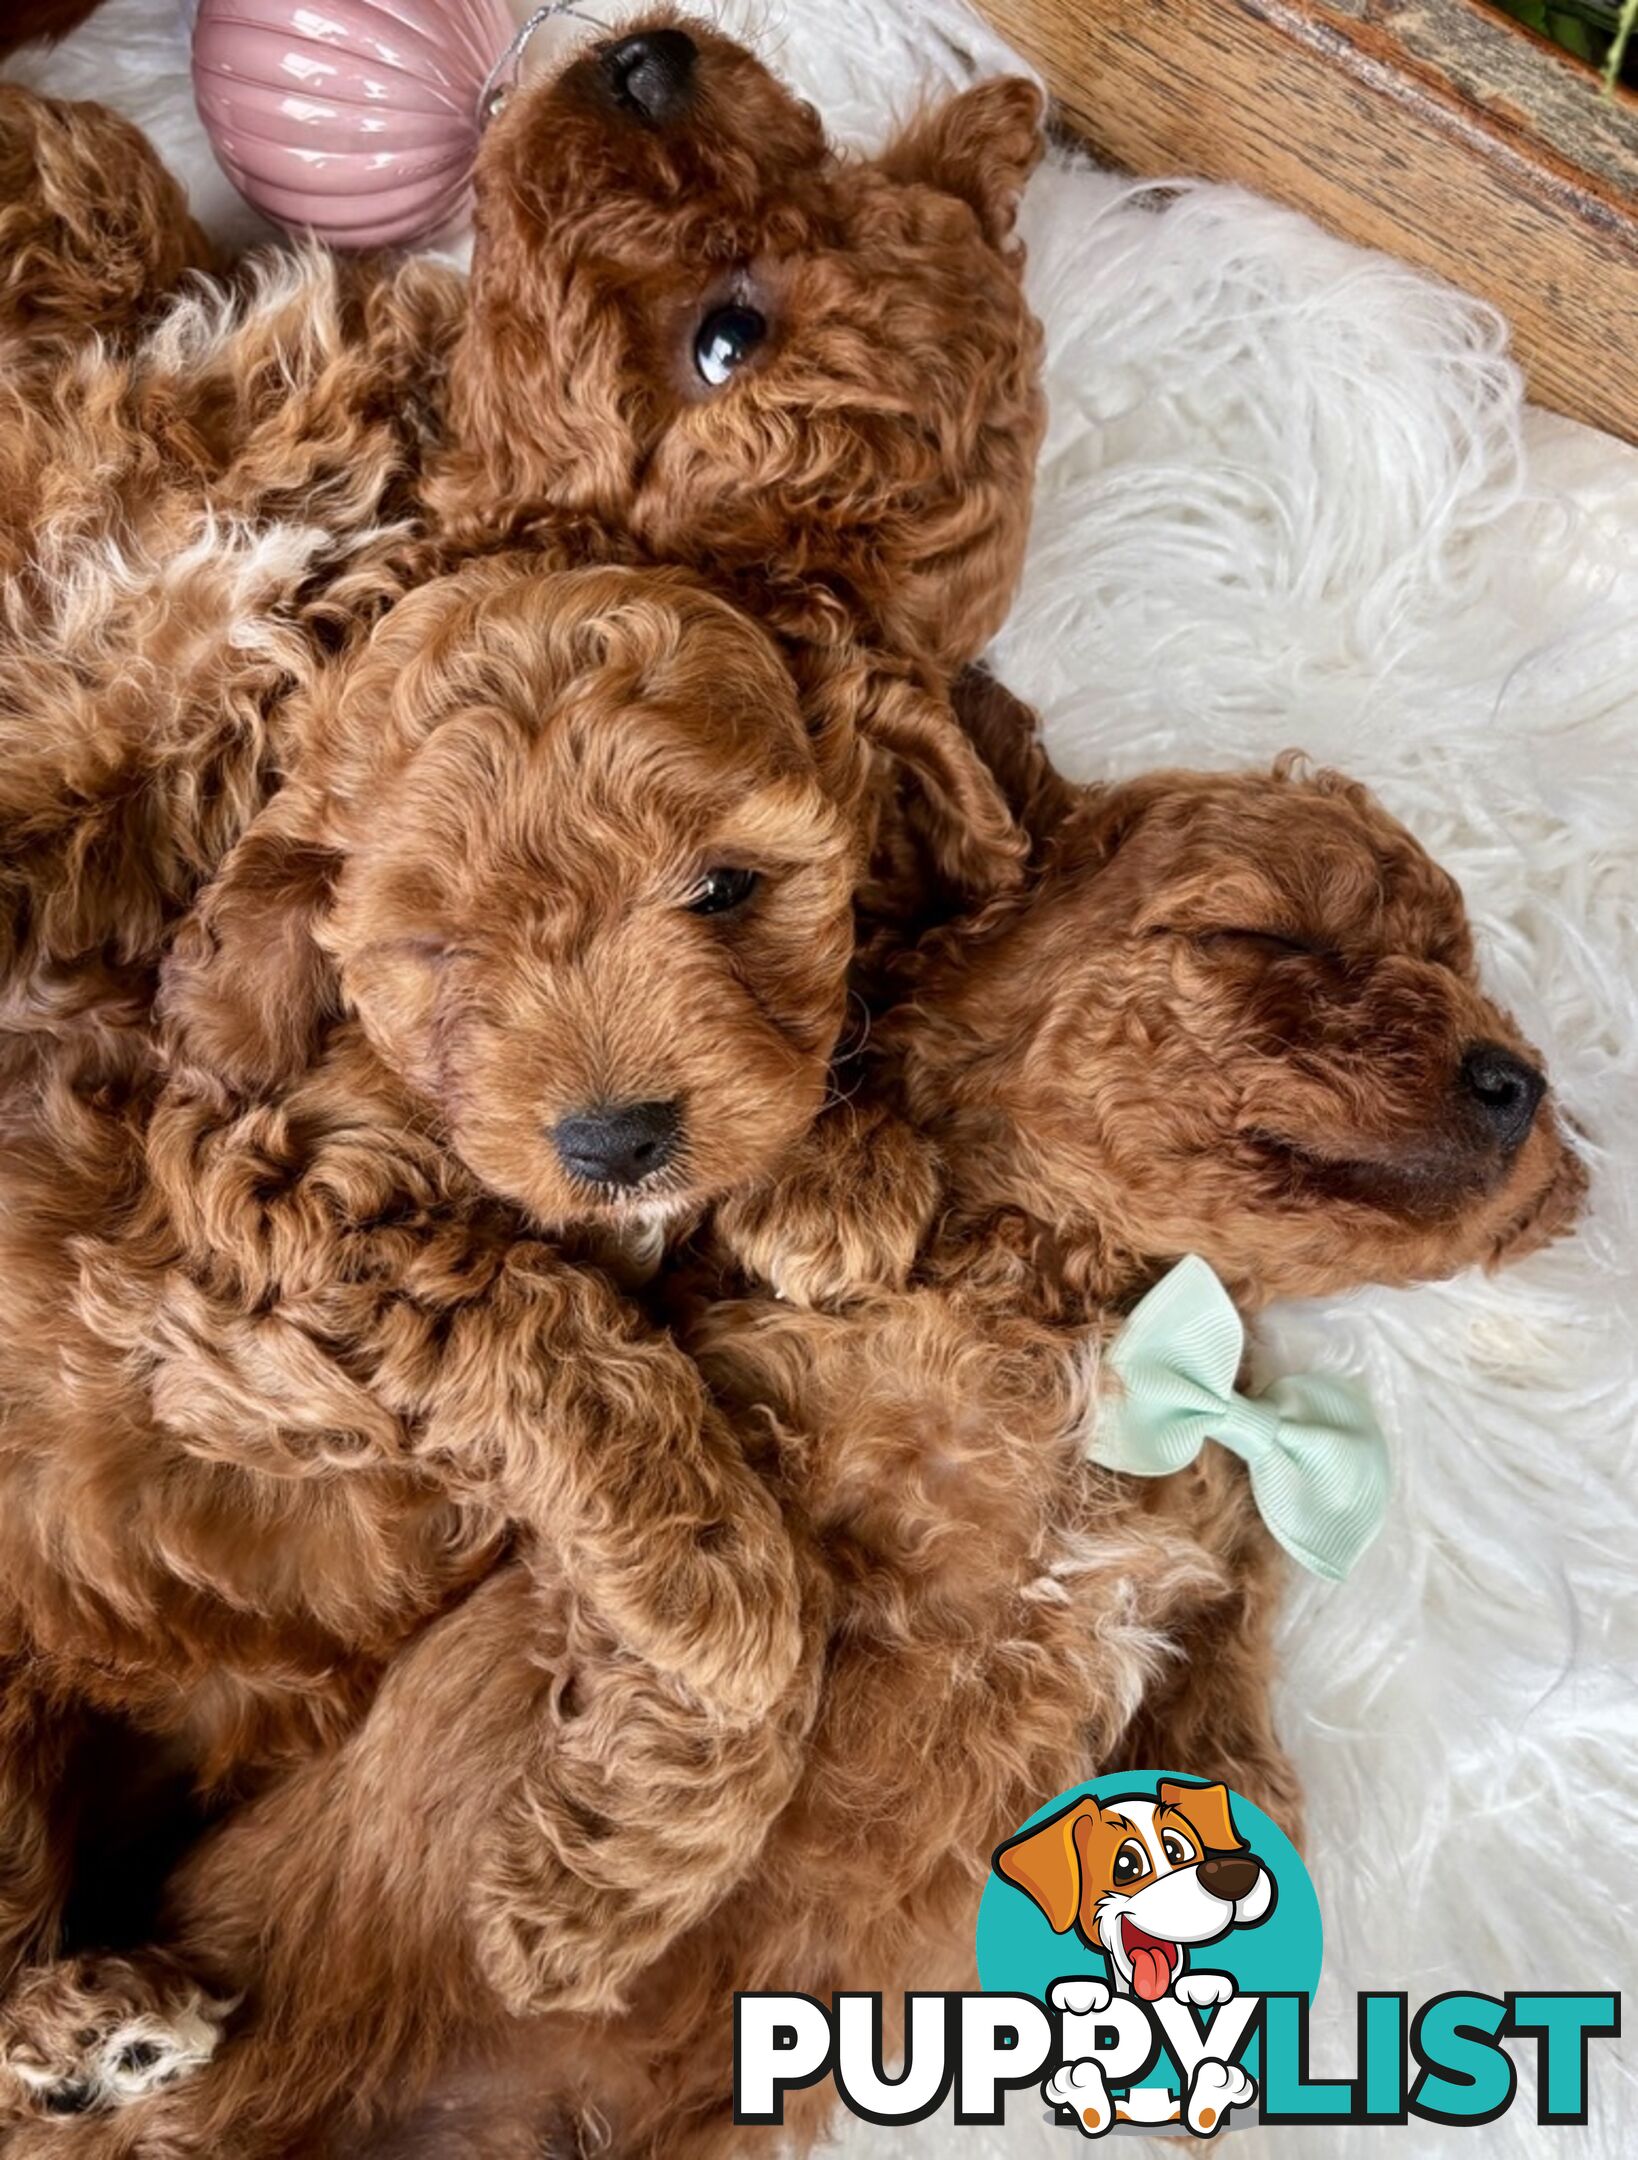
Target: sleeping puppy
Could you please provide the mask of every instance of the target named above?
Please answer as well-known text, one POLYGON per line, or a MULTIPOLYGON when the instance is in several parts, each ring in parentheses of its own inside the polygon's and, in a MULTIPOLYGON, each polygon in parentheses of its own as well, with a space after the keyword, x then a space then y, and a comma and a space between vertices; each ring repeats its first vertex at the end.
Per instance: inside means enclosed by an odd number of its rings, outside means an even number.
MULTIPOLYGON (((802 1780, 743 1885, 660 1965, 596 2060, 614 2065, 587 2095, 621 2143, 696 2160, 753 2142, 731 2119, 726 2007, 735 1989, 883 1990, 965 1984, 982 1867, 997 1843, 1048 1797, 1095 1773, 1172 1763, 1243 1794, 1300 1837, 1300 1792, 1271 1715, 1272 1627, 1286 1573, 1237 1460, 1215 1447, 1171 1479, 1124 1479, 1089 1462, 1080 1443, 1098 1414, 1097 1350, 1136 1299, 1185 1252, 1203 1254, 1249 1312, 1272 1300, 1510 1263, 1571 1226, 1584 1182, 1546 1094, 1540 1060, 1480 985, 1458 888, 1360 787, 1287 767, 1272 775, 1156 775, 1124 786, 1017 795, 1039 849, 1031 888, 929 941, 903 1006, 876 1030, 905 1122, 936 1154, 937 1191, 907 1288, 869 1290, 838 1311, 801 1310, 787 1297, 702 1295, 682 1333, 722 1400, 780 1432, 778 1490, 823 1557, 834 1617, 823 1694, 802 1780)), ((765 1281, 783 1220, 811 1278, 822 1220, 897 1207, 905 1191, 804 1143, 808 1178, 737 1212, 765 1281)), ((1238 1854, 1218 1871, 1223 1918, 1259 1895, 1254 1869, 1238 1854)), ((789 2135, 818 2131, 824 2101, 793 2096, 789 2135)))
MULTIPOLYGON (((660 1965, 595 2059, 612 2066, 587 2095, 621 2142, 694 2160, 752 2143, 731 2121, 726 2007, 735 1989, 884 1990, 964 1984, 984 1860, 1044 1798, 1098 1772, 1173 1763, 1242 1793, 1300 1836, 1300 1790, 1272 1726, 1272 1632, 1286 1567, 1253 1508, 1241 1465, 1218 1448, 1173 1479, 1127 1480, 1088 1463, 1078 1441, 1097 1412, 1095 1346, 1180 1254, 1201 1252, 1243 1305, 1509 1263, 1570 1227, 1584 1182, 1545 1094, 1540 1060, 1479 984, 1458 888, 1361 788, 1289 767, 1273 775, 1159 775, 1112 788, 1017 791, 1040 857, 1031 889, 930 940, 903 1006, 876 1031, 912 1131, 936 1149, 938 1193, 907 1290, 877 1290, 832 1313, 765 1296, 701 1298, 684 1333, 722 1400, 775 1422, 783 1503, 822 1553, 835 1613, 824 1690, 802 1781, 744 1884, 660 1965)), ((784 1220, 805 1257, 854 1196, 876 1214, 901 1190, 810 1152, 808 1199, 794 1182, 751 1217, 759 1273, 784 1220)), ((818 2090, 790 2101, 795 2137, 821 2127, 818 2090)))
MULTIPOLYGON (((651 1679, 623 1667, 622 1713, 595 1726, 602 1777, 586 1872, 643 1888, 655 1918, 642 1943, 558 1890, 552 1911, 528 1903, 541 1815, 520 1818, 506 1882, 532 1921, 534 1954, 472 1968, 467 1816, 443 1800, 476 1761, 489 1785, 529 1735, 508 1679, 516 1608, 505 1572, 403 1655, 358 1731, 209 1840, 176 1885, 174 1948, 220 1990, 260 1980, 254 2021, 200 2077, 95 2126, 63 2125, 59 2156, 205 2150, 242 2159, 294 2149, 353 2154, 437 2151, 445 2097, 457 2106, 464 2152, 500 2155, 602 2123, 618 2148, 697 2160, 753 2141, 731 2118, 730 2005, 734 1989, 899 1989, 962 1984, 985 1857, 1046 1796, 1108 1769, 1172 1761, 1245 1794, 1297 1834, 1300 1796, 1272 1726, 1270 1634, 1284 1573, 1236 1459, 1215 1448, 1173 1479, 1125 1479, 1088 1461, 1082 1440, 1097 1411, 1097 1351, 1129 1305, 1185 1250, 1203 1253, 1247 1305, 1371 1281, 1402 1283, 1528 1252, 1572 1221, 1581 1179, 1539 1085, 1510 1121, 1471 1076, 1476 1043, 1539 1077, 1540 1063, 1477 982, 1458 891, 1361 789, 1291 773, 1161 776, 1118 788, 1068 791, 1038 822, 1034 885, 929 942, 903 1006, 881 1022, 865 1166, 798 1145, 740 1251, 718 1229, 692 1265, 661 1279, 674 1328, 755 1457, 793 1541, 813 1659, 775 1723, 791 1734, 787 1798, 688 1808, 689 1749, 621 1750, 624 1727, 680 1735, 651 1679), (822 1312, 746 1286, 784 1221, 800 1247, 878 1239, 845 1219, 906 1208, 919 1223, 911 1280, 822 1312), (652 1842, 671 1819, 721 1856, 710 1894, 690 1926, 652 1842), (871 1150, 894 1118, 919 1183, 871 1176, 871 1150), (437 2001, 412 2032, 384 2024, 384 2002, 437 2001)), ((578 1645, 528 1650, 580 1694, 578 1645)), ((792 2133, 821 2128, 818 2091, 792 2100, 792 2133)), ((500 1847, 483 1843, 479 1876, 487 1899, 500 1847)))

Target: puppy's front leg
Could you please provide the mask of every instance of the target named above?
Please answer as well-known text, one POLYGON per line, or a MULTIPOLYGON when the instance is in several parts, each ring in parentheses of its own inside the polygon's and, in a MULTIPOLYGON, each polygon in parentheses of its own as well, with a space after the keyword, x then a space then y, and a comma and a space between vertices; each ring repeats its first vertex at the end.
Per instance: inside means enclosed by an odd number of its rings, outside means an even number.
POLYGON ((883 1105, 844 1104, 825 1113, 792 1151, 774 1177, 723 1204, 715 1220, 716 1235, 730 1258, 752 1278, 766 1282, 779 1296, 801 1306, 840 1305, 876 1290, 903 1288, 937 1209, 939 1190, 936 1157, 930 1142, 883 1105))
MULTIPOLYGON (((149 1147, 173 1196, 156 1260, 129 1242, 90 1254, 97 1327, 147 1362, 158 1419, 195 1453, 276 1474, 414 1469, 474 1508, 491 1534, 508 1523, 529 1532, 630 1650, 734 1717, 755 1717, 787 1688, 800 1650, 794 1556, 777 1505, 712 1402, 696 1365, 596 1272, 543 1241, 510 1236, 511 1222, 462 1187, 436 1149, 407 1133, 383 1147, 363 1115, 368 1097, 343 1040, 306 1086, 277 1106, 220 1111, 213 1094, 176 1091, 156 1117, 149 1147), (178 1243, 193 1265, 173 1264, 178 1243)), ((388 1131, 394 1106, 377 1096, 388 1131)))
POLYGON ((566 1262, 547 1246, 515 1246, 486 1295, 454 1312, 435 1367, 419 1445, 455 1480, 540 1536, 548 1551, 561 1552, 576 1589, 629 1648, 733 1718, 755 1718, 787 1691, 801 1651, 795 1557, 779 1508, 711 1401, 697 1367, 669 1338, 655 1332, 594 1272, 566 1262))

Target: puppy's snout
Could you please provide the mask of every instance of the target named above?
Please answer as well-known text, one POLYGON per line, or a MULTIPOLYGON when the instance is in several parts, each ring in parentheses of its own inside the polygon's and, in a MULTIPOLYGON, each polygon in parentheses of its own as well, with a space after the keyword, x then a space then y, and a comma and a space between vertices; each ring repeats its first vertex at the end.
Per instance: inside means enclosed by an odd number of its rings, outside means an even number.
POLYGON ((1228 1855, 1220 1857, 1209 1857, 1201 1862, 1198 1872, 1201 1885, 1213 1895, 1229 1903, 1236 1903, 1250 1895, 1262 1871, 1260 1862, 1253 1856, 1228 1855))
POLYGON ((1469 1047, 1459 1069, 1459 1085, 1464 1097, 1477 1108, 1487 1130, 1504 1149, 1517 1149, 1529 1133, 1546 1090, 1544 1074, 1499 1044, 1482 1042, 1469 1047))
POLYGON ((690 37, 675 28, 660 28, 624 38, 600 49, 599 65, 617 101, 650 123, 659 124, 678 116, 687 106, 692 93, 697 48, 690 37))
POLYGON ((660 1170, 673 1158, 682 1134, 681 1107, 675 1100, 629 1104, 601 1105, 563 1117, 549 1131, 559 1161, 571 1175, 596 1184, 633 1187, 660 1170))

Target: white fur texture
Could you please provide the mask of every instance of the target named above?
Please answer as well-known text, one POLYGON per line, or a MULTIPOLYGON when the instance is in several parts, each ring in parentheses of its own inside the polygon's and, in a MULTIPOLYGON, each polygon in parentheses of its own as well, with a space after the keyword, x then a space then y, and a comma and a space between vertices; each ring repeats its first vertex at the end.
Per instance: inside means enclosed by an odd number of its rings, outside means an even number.
MULTIPOLYGON (((1399 1479, 1390 1527, 1345 1586, 1301 1585, 1285 1627, 1284 1720, 1312 1792, 1310 1851, 1328 1931, 1313 2062, 1320 2075, 1352 2069, 1354 1991, 1607 1987, 1633 1981, 1638 1628, 1638 456, 1524 407, 1501 323, 1486 309, 1240 192, 1190 186, 1169 197, 1060 160, 1030 190, 1031 289, 1049 330, 1052 415, 1028 582, 996 655, 1007 681, 1045 708, 1053 751, 1076 776, 1126 773, 1161 762, 1240 765, 1297 745, 1370 781, 1461 879, 1479 924, 1491 979, 1547 1054, 1561 1102, 1586 1133, 1593 1206, 1579 1237, 1508 1275, 1277 1313, 1260 1331, 1269 1368, 1327 1361, 1368 1381, 1394 1443, 1399 1479)), ((922 92, 1007 65, 1005 49, 955 0, 727 0, 715 11, 814 99, 843 140, 875 140, 922 92)), ((216 228, 249 229, 203 148, 188 96, 178 0, 116 0, 66 47, 17 70, 66 94, 106 96, 150 128, 216 228)), ((1627 2043, 1593 2042, 1591 2128, 1536 2128, 1530 2059, 1512 2113, 1477 2136, 1493 2160, 1611 2160, 1632 2150, 1638 2101, 1627 2043)), ((1016 2099, 1006 2132, 848 2128, 851 2155, 1044 2155, 1068 2150, 1033 2094, 1016 2099)), ((1421 2123, 1400 2131, 1234 2131, 1242 2156, 1467 2155, 1469 2134, 1421 2123)), ((615 0, 583 0, 586 13, 617 21, 615 0)))

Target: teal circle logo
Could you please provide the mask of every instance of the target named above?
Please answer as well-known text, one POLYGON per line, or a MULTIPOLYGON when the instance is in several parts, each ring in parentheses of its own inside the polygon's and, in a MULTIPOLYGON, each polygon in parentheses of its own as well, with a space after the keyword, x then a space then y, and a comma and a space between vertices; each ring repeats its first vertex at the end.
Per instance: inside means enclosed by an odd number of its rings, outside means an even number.
MULTIPOLYGON (((1056 2006, 1126 1999, 1133 2009, 1177 2000, 1208 2016, 1214 1990, 1248 1996, 1298 1993, 1312 2000, 1321 1973, 1323 1923, 1308 1871, 1287 1837, 1262 1810, 1224 1786, 1181 1773, 1149 1771, 1106 1775, 1065 1792, 1034 1813, 993 1855, 977 1922, 977 1961, 983 1990, 1025 1994, 1056 2006)), ((1185 2079, 1167 2050, 1146 2081, 1185 2079)), ((1243 2067, 1255 2077, 1260 2049, 1252 2040, 1243 2067)))
MULTIPOLYGON (((1299 1991, 1313 1998, 1321 1968, 1323 1933, 1318 1901, 1301 1857, 1272 1819, 1243 1797, 1180 1773, 1113 1773, 1068 1790, 1032 1814, 998 1853, 1020 1855, 1022 1841, 1045 1825, 1065 1819, 1083 1802, 1117 1814, 1121 1798, 1136 1795, 1156 1804, 1163 1783, 1177 1794, 1225 1794, 1230 1826, 1240 1842, 1272 1877, 1274 1901, 1265 1918, 1231 1928, 1213 1940, 1184 1944, 1189 1965, 1228 1972, 1242 1993, 1299 1991)), ((1057 1900, 1050 1909, 1018 1881, 1027 1863, 1013 1859, 1011 1880, 992 1863, 977 1921, 976 1951, 981 1986, 988 1991, 1022 1992, 1044 1998, 1050 1982, 1071 1974, 1113 1980, 1108 1953, 1088 1942, 1076 1924, 1104 1885, 1086 1881, 1088 1865, 1100 1865, 1113 1828, 1101 1823, 1096 1837, 1067 1823, 1060 1875, 1052 1841, 1042 1843, 1032 1877, 1057 1900)), ((1183 1836, 1196 1826, 1203 1840, 1221 1834, 1220 1822, 1188 1823, 1190 1800, 1181 1798, 1183 1836)), ((1124 1892, 1140 1925, 1147 1908, 1140 1887, 1124 1892)), ((1156 1966, 1152 1955, 1144 1960, 1146 1979, 1156 1966)))

